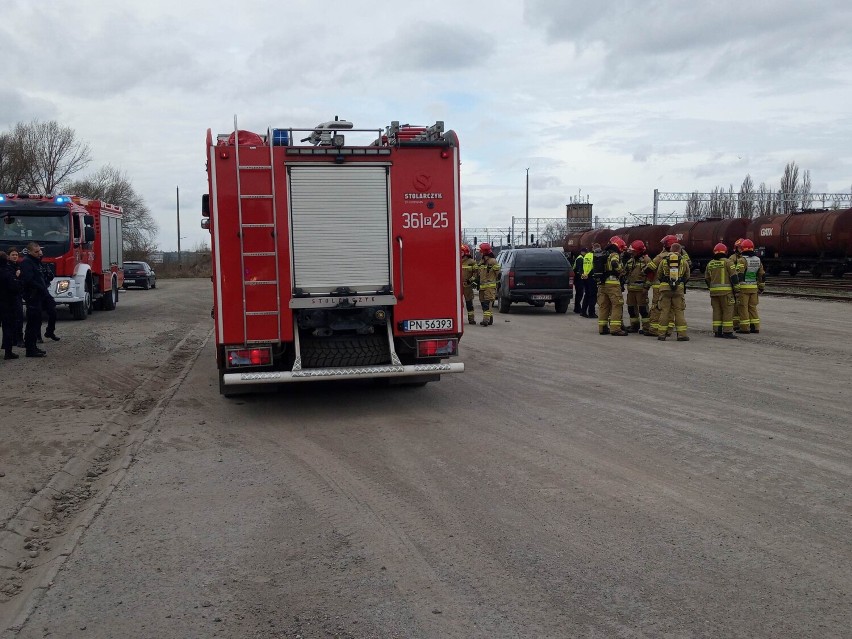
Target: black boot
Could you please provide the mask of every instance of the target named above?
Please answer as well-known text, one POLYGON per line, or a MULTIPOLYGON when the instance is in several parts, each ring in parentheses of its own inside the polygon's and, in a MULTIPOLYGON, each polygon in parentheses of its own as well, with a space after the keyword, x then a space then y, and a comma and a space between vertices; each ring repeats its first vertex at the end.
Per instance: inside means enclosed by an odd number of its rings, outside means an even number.
POLYGON ((720 337, 727 339, 737 339, 737 336, 732 332, 730 333, 723 333, 720 337))
POLYGON ((9 360, 18 359, 19 355, 15 354, 14 352, 10 350, 9 352, 8 350, 4 356, 4 360, 9 360))
POLYGON ((49 333, 45 332, 44 336, 54 341, 59 341, 61 338, 55 335, 55 333, 49 333))

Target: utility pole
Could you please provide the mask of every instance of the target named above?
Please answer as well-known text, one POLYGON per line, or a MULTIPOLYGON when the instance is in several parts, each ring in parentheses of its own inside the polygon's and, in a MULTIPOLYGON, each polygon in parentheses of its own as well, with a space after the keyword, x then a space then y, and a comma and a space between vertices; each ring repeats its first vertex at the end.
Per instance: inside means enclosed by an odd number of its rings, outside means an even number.
POLYGON ((528 245, 530 241, 529 238, 529 167, 526 170, 526 211, 525 234, 524 245, 528 245))
POLYGON ((180 232, 180 217, 179 194, 179 185, 176 189, 176 200, 177 222, 177 244, 178 260, 178 264, 181 264, 181 248, 180 241, 181 237, 180 232))

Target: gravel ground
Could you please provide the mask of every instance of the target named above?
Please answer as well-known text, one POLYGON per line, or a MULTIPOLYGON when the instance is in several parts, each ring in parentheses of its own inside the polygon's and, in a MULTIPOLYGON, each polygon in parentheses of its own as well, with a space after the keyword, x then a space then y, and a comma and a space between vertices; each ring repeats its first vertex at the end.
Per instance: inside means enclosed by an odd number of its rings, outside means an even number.
POLYGON ((850 522, 850 356, 848 303, 762 298, 763 333, 730 341, 711 338, 707 296, 690 292, 687 303, 692 342, 598 336, 594 321, 521 306, 496 316, 494 327, 469 327, 462 344, 467 371, 419 389, 382 387, 369 383, 321 383, 228 400, 219 396, 209 332, 209 284, 166 280, 156 291, 125 294, 115 315, 97 314, 84 323, 61 323, 63 339, 43 362, 27 361, 3 386, 4 407, 11 402, 14 449, 0 449, 4 514, 2 565, 34 559, 32 568, 0 572, 17 589, 0 599, 0 627, 8 637, 679 637, 845 637, 852 624, 850 522), (69 370, 102 369, 75 382, 69 370))

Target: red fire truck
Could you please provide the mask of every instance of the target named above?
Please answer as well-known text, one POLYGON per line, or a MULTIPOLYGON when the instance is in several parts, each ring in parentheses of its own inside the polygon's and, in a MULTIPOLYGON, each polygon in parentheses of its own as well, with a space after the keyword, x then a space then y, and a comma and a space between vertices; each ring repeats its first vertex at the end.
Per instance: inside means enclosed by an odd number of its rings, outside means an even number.
POLYGON ((209 193, 202 197, 202 227, 209 229, 212 242, 215 334, 221 393, 231 395, 260 384, 336 379, 389 378, 400 383, 421 385, 439 379, 441 374, 463 372, 464 363, 443 361, 456 355, 463 330, 459 268, 460 223, 459 148, 456 133, 444 130, 443 121, 425 128, 393 123, 384 129, 355 129, 350 122, 336 119, 311 128, 268 129, 265 136, 238 129, 236 121, 233 133, 215 136, 207 131, 207 162, 209 193))
POLYGON ((122 208, 99 201, 65 195, 0 195, 0 250, 8 251, 13 246, 23 251, 29 242, 37 242, 43 249, 42 269, 57 305, 67 305, 74 319, 83 320, 91 313, 93 306, 105 310, 114 310, 118 301, 119 289, 123 282, 122 266, 122 208))

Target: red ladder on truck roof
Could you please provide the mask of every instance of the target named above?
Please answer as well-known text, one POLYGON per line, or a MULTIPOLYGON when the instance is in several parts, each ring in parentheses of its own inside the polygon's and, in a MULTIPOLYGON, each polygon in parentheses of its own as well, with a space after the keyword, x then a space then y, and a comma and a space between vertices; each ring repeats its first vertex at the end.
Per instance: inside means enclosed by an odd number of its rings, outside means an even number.
POLYGON ((245 344, 258 343, 281 342, 281 299, 278 252, 278 237, 273 148, 267 135, 268 161, 263 157, 264 147, 248 147, 242 150, 249 162, 264 162, 242 164, 237 121, 236 115, 234 119, 237 198, 243 297, 243 316, 245 344), (274 315, 275 329, 273 333, 267 320, 274 315), (274 287, 274 295, 270 294, 269 287, 274 287))

